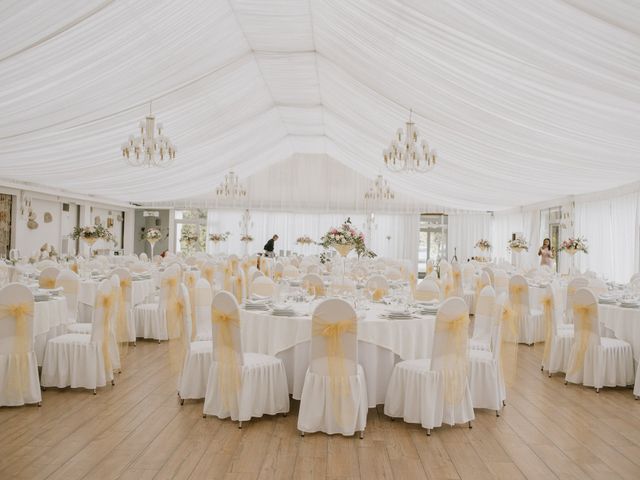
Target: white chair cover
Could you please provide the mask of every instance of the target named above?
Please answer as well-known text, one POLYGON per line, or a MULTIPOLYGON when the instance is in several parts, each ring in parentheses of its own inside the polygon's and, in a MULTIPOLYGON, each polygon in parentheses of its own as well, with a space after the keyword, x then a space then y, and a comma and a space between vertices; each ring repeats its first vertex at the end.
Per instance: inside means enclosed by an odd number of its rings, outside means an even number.
POLYGON ((155 339, 159 341, 169 339, 168 334, 167 322, 170 320, 167 316, 175 316, 177 311, 176 308, 177 304, 180 269, 179 265, 175 263, 164 271, 161 277, 160 294, 159 303, 140 304, 135 306, 134 311, 134 316, 136 331, 136 337, 155 339))
POLYGON ((366 381, 362 367, 358 364, 357 341, 357 321, 356 314, 351 305, 341 299, 329 299, 322 302, 315 308, 312 319, 311 356, 303 387, 298 418, 298 429, 302 432, 315 432, 320 431, 330 434, 352 435, 357 431, 363 432, 365 428, 368 408, 366 381))
POLYGON ((491 342, 493 331, 493 324, 495 320, 496 296, 494 289, 490 286, 485 286, 482 290, 479 298, 477 302, 474 318, 474 324, 473 335, 469 342, 471 350, 483 350, 490 351, 491 342))
POLYGON ((515 313, 519 327, 519 342, 529 345, 545 340, 545 332, 542 311, 531 311, 529 300, 529 289, 527 281, 525 277, 521 275, 513 275, 510 280, 509 285, 509 298, 510 304, 515 313))
POLYGON ((111 358, 110 337, 110 324, 113 317, 116 303, 112 280, 104 280, 99 284, 93 315, 91 334, 71 333, 56 337, 47 342, 42 368, 41 384, 46 387, 65 387, 94 389, 106 385, 107 380, 113 381, 113 367, 111 358))
POLYGON ((80 277, 74 272, 70 270, 62 270, 56 278, 55 288, 62 288, 67 304, 67 314, 72 323, 76 323, 78 318, 78 294, 80 287, 80 277))
POLYGON ((598 317, 598 304, 595 295, 585 287, 575 291, 573 298, 573 312, 575 333, 565 378, 566 382, 581 384, 599 389, 603 387, 627 386, 633 383, 635 374, 633 366, 633 355, 631 345, 621 340, 613 338, 601 338, 598 317))
POLYGON ((588 287, 589 279, 582 277, 577 277, 572 279, 569 283, 567 287, 567 294, 565 306, 565 323, 572 324, 573 322, 573 302, 574 296, 578 289, 588 287))
POLYGON ((445 301, 438 311, 431 359, 419 359, 400 362, 395 367, 389 383, 384 410, 386 415, 393 417, 402 417, 407 423, 420 423, 429 435, 431 428, 440 426, 444 423, 452 425, 471 421, 474 417, 473 406, 468 381, 468 309, 463 299, 455 297, 445 301))
POLYGON ((202 278, 196 282, 195 297, 195 322, 191 322, 195 325, 195 331, 191 328, 191 335, 190 337, 191 341, 198 340, 211 340, 211 307, 213 299, 213 293, 209 283, 206 279, 202 278))
POLYGON ((416 301, 440 301, 440 290, 435 280, 431 277, 426 277, 417 285, 416 290, 414 297, 416 301))
POLYGON ((56 279, 59 273, 60 273, 60 269, 56 266, 48 266, 42 270, 39 277, 39 287, 45 289, 51 289, 55 288, 56 279))
POLYGON ((321 277, 318 274, 310 273, 302 277, 302 285, 307 291, 311 293, 317 297, 321 297, 326 295, 324 283, 321 277))
POLYGON ((287 380, 284 366, 282 361, 272 356, 254 353, 242 353, 240 329, 240 316, 238 304, 234 296, 228 292, 222 291, 214 297, 212 305, 212 329, 214 360, 209 371, 203 413, 221 418, 231 417, 232 420, 246 421, 253 417, 260 417, 265 414, 285 413, 289 411, 289 401, 287 380))
POLYGON ((561 317, 561 310, 557 300, 559 297, 559 286, 556 280, 546 288, 544 297, 542 298, 543 312, 543 319, 545 326, 545 348, 543 353, 542 366, 542 370, 547 370, 549 376, 557 372, 562 372, 566 373, 570 354, 574 338, 574 328, 573 324, 562 324, 559 320, 561 317))
POLYGON ((265 276, 261 276, 253 280, 251 287, 251 293, 257 295, 265 297, 270 297, 275 294, 276 284, 269 277, 265 276))
POLYGON ((34 307, 34 300, 31 291, 23 285, 17 284, 10 284, 0 289, 0 406, 16 406, 41 402, 41 396, 36 355, 34 349, 33 321, 34 307))

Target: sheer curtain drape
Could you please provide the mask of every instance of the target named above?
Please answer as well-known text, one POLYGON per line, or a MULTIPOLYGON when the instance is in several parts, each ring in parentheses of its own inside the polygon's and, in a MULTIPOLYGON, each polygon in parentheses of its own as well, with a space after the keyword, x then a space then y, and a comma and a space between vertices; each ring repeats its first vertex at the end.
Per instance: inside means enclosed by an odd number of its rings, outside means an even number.
POLYGON ((639 211, 638 206, 639 196, 638 192, 610 199, 582 202, 576 202, 575 213, 575 231, 577 235, 586 237, 589 244, 589 251, 587 255, 577 253, 575 261, 582 271, 591 270, 603 275, 609 279, 621 282, 627 282, 638 269, 639 258, 638 253, 639 211))
MULTIPOLYGON (((351 215, 344 213, 300 213, 251 210, 252 226, 248 229, 254 240, 249 246, 249 253, 261 252, 265 242, 275 234, 280 235, 276 245, 276 251, 282 250, 308 254, 321 253, 322 249, 316 245, 302 246, 296 244, 296 238, 307 234, 316 242, 331 227, 338 226, 349 216, 354 227, 369 236, 365 225, 366 215, 351 215)), ((375 223, 366 244, 380 256, 407 259, 417 262, 419 234, 419 214, 375 214, 375 223)), ((208 210, 207 225, 207 233, 216 233, 231 232, 230 238, 219 247, 221 252, 240 254, 244 252, 244 245, 240 242, 241 232, 240 221, 243 210, 212 210, 208 210)), ((207 242, 207 251, 213 253, 213 242, 207 242)))
POLYGON ((481 239, 487 239, 491 242, 492 218, 490 214, 481 213, 479 214, 452 214, 448 216, 448 248, 449 256, 452 257, 455 251, 460 262, 465 261, 476 254, 474 247, 475 243, 481 239))

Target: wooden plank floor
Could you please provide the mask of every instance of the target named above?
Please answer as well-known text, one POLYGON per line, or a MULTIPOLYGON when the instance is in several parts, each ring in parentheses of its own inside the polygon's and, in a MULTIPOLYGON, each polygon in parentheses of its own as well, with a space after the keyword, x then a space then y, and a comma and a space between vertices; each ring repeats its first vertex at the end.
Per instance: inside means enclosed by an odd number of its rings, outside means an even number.
POLYGON ((490 411, 477 411, 473 429, 443 427, 427 437, 423 429, 384 417, 381 406, 369 411, 365 440, 313 434, 301 439, 296 430, 298 402, 292 401, 292 413, 287 417, 269 417, 253 420, 239 430, 234 422, 202 417, 202 402, 187 402, 182 408, 176 399, 175 380, 168 371, 167 345, 143 341, 129 351, 125 371, 117 377, 117 386, 100 389, 97 396, 82 390, 47 390, 43 395, 43 407, 0 408, 0 479, 205 479, 268 479, 272 478, 319 479, 376 478, 413 479, 564 478, 640 479, 640 401, 634 401, 631 389, 606 389, 597 395, 593 389, 564 385, 561 375, 549 379, 538 370, 543 345, 519 348, 518 378, 508 395, 508 405, 499 419, 490 411))

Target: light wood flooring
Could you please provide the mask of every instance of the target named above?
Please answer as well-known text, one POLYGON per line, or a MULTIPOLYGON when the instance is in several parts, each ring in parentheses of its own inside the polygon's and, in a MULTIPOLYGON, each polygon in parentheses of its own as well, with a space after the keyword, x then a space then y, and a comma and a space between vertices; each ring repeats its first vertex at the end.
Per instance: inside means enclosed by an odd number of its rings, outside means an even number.
POLYGON ((136 348, 131 348, 123 373, 117 377, 115 387, 100 388, 96 397, 87 391, 49 389, 43 393, 43 407, 0 408, 0 479, 186 479, 260 479, 275 478, 316 479, 379 478, 404 480, 425 478, 442 479, 534 478, 541 479, 640 479, 640 401, 634 401, 631 389, 606 389, 597 395, 593 389, 572 385, 564 386, 561 375, 550 378, 540 372, 539 361, 544 346, 519 347, 518 379, 508 394, 508 404, 500 418, 490 411, 477 411, 472 430, 464 426, 439 428, 428 438, 422 428, 384 417, 381 406, 369 410, 365 439, 309 434, 301 439, 296 429, 298 402, 293 401, 290 416, 265 417, 247 422, 240 431, 234 422, 202 417, 202 402, 187 402, 180 407, 175 390, 175 380, 169 373, 167 345, 141 341, 136 348))

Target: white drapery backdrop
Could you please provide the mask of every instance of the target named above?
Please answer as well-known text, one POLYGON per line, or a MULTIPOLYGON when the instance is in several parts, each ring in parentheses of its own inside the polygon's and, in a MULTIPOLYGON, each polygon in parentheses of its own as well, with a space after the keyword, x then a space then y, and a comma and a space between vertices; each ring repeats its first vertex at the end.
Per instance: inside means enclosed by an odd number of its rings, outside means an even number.
MULTIPOLYGON (((296 244, 296 239, 301 236, 308 235, 316 242, 330 227, 338 227, 349 216, 354 227, 368 235, 365 225, 366 216, 361 214, 353 215, 346 213, 306 213, 251 210, 252 225, 248 231, 254 240, 249 246, 249 253, 261 252, 265 242, 275 234, 280 235, 276 245, 276 251, 282 250, 308 254, 322 253, 322 248, 315 245, 303 247, 296 244)), ((419 232, 419 214, 380 214, 375 216, 375 226, 371 232, 371 238, 367 238, 367 244, 378 256, 410 260, 417 264, 419 232)), ((244 210, 208 210, 207 224, 207 234, 231 232, 230 239, 219 246, 221 252, 240 254, 244 252, 244 245, 240 241, 241 233, 240 220, 244 210)), ((207 251, 213 254, 213 243, 207 241, 207 251)))
POLYGON ((606 278, 620 282, 627 282, 633 273, 637 272, 640 257, 638 253, 640 224, 638 203, 640 199, 640 194, 636 192, 623 196, 607 199, 583 202, 576 202, 575 215, 575 231, 576 235, 587 237, 590 252, 586 255, 578 252, 575 261, 582 271, 591 270, 604 275, 606 278))
POLYGON ((492 215, 484 213, 475 214, 452 214, 448 216, 448 251, 451 258, 456 251, 458 261, 463 262, 480 253, 474 247, 475 243, 481 239, 488 239, 491 243, 492 233, 492 215))

